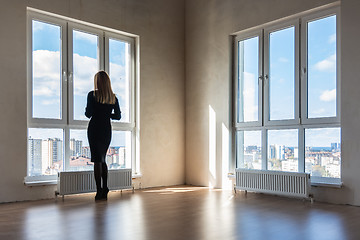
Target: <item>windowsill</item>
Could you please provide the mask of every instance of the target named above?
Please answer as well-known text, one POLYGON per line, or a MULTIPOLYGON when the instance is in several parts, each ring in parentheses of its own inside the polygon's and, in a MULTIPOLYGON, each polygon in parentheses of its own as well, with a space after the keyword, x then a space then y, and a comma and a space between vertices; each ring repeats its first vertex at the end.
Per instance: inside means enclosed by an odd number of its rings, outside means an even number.
POLYGON ((132 174, 132 179, 138 179, 142 177, 142 174, 140 173, 136 173, 138 174, 132 174))
POLYGON ((343 184, 342 182, 338 183, 332 183, 316 182, 311 182, 311 186, 314 187, 321 187, 336 188, 342 188, 343 184))
MULTIPOLYGON (((28 176, 24 178, 24 185, 29 187, 38 186, 44 186, 53 185, 57 185, 57 175, 52 175, 48 176, 42 176, 30 177, 28 176), (41 179, 42 178, 44 179, 41 179)), ((140 179, 142 176, 142 174, 138 173, 132 175, 132 179, 140 179)))
POLYGON ((227 177, 230 179, 236 179, 236 175, 233 173, 228 173, 227 177))
POLYGON ((47 180, 43 181, 34 181, 24 182, 25 185, 29 187, 36 186, 42 186, 53 185, 57 185, 57 180, 47 180))
POLYGON ((318 187, 324 187, 337 188, 341 188, 343 184, 340 178, 334 178, 320 177, 312 176, 311 179, 311 186, 318 187))

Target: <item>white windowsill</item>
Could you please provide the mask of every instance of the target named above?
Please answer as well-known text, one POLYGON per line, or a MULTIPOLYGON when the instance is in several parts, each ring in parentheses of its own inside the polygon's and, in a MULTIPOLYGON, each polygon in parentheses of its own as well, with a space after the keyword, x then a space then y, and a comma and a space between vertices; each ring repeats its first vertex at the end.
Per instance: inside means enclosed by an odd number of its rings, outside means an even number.
POLYGON ((25 185, 30 187, 35 186, 40 186, 53 185, 57 185, 57 180, 46 180, 42 181, 32 181, 24 182, 25 185))
MULTIPOLYGON (((35 186, 39 186, 56 185, 57 183, 57 175, 53 175, 49 176, 38 176, 34 177, 28 176, 24 178, 24 185, 30 187, 35 186)), ((142 176, 141 172, 137 174, 133 174, 132 177, 132 179, 140 179, 142 176)))
POLYGON ((342 188, 343 184, 342 182, 338 183, 333 183, 317 182, 311 182, 311 186, 316 187, 322 187, 337 188, 342 188))
POLYGON ((142 177, 142 174, 140 173, 136 173, 138 174, 133 174, 132 177, 132 179, 137 179, 142 177))

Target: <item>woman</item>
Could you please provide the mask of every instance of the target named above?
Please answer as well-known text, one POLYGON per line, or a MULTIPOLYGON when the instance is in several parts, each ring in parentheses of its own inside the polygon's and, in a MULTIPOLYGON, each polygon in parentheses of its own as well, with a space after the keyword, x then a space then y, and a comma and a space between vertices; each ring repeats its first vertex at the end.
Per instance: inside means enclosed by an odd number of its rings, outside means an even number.
POLYGON ((87 98, 87 104, 85 112, 86 117, 91 118, 90 122, 89 122, 87 131, 91 154, 91 161, 94 162, 94 174, 97 190, 95 200, 107 199, 107 195, 109 191, 107 184, 107 180, 108 170, 106 162, 106 155, 111 139, 112 134, 111 129, 111 119, 121 120, 121 113, 118 100, 112 90, 109 75, 104 71, 100 71, 94 75, 94 91, 89 91, 87 98), (102 179, 102 185, 100 184, 102 179))

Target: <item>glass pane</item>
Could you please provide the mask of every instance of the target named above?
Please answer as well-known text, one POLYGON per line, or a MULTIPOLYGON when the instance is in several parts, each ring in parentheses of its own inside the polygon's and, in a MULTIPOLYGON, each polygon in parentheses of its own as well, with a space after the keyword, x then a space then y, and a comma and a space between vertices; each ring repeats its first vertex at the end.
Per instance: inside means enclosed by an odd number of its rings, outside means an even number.
POLYGON ((270 33, 269 40, 269 108, 270 120, 279 120, 294 119, 295 115, 295 38, 295 27, 291 27, 270 33))
POLYGON ((308 37, 307 41, 308 47, 307 51, 308 65, 308 83, 307 87, 308 99, 308 118, 328 117, 332 117, 336 116, 336 84, 337 78, 336 67, 337 63, 336 52, 336 16, 331 16, 325 18, 313 21, 307 24, 308 37))
POLYGON ((321 177, 340 178, 341 154, 340 135, 340 128, 319 128, 315 129, 305 129, 305 172, 310 173, 312 176, 321 177))
POLYGON ((262 165, 261 144, 261 131, 238 131, 236 136, 237 148, 237 167, 251 169, 262 169, 262 165))
MULTIPOLYGON (((112 139, 109 148, 107 152, 106 160, 109 169, 131 168, 131 131, 112 131, 112 139)), ((87 130, 70 130, 70 165, 68 168, 69 171, 76 171, 93 170, 93 164, 91 161, 91 153, 87 137, 87 130)))
POLYGON ((59 26, 42 22, 33 20, 32 23, 32 88, 32 118, 41 118, 60 119, 62 118, 61 105, 61 27, 59 26))
POLYGON ((28 131, 28 162, 29 166, 28 173, 29 176, 50 175, 58 174, 56 173, 62 169, 63 163, 63 129, 51 129, 29 128, 28 131))
POLYGON ((122 114, 121 122, 130 122, 130 94, 131 90, 130 71, 130 63, 131 59, 130 50, 130 44, 119 40, 109 39, 109 58, 110 64, 109 71, 110 77, 112 84, 112 88, 114 92, 118 98, 122 114))
POLYGON ((131 168, 132 149, 131 138, 131 132, 129 131, 113 131, 112 134, 112 138, 109 149, 107 155, 106 161, 108 165, 109 169, 127 168, 131 168))
POLYGON ((73 171, 78 171, 93 170, 93 164, 91 161, 91 154, 89 145, 87 137, 87 130, 70 130, 70 158, 69 165, 66 170, 73 171))
POLYGON ((238 92, 237 96, 238 106, 238 111, 237 122, 245 122, 258 121, 258 83, 259 53, 259 37, 255 37, 249 39, 238 42, 238 64, 239 62, 238 71, 238 92))
POLYGON ((74 88, 73 92, 74 96, 74 108, 73 112, 75 120, 88 120, 84 114, 86 105, 87 95, 89 91, 94 90, 94 76, 99 70, 98 38, 98 36, 93 34, 83 32, 77 30, 73 30, 73 80, 74 88))
POLYGON ((298 129, 292 129, 290 130, 268 130, 268 170, 286 171, 293 172, 298 172, 298 129))

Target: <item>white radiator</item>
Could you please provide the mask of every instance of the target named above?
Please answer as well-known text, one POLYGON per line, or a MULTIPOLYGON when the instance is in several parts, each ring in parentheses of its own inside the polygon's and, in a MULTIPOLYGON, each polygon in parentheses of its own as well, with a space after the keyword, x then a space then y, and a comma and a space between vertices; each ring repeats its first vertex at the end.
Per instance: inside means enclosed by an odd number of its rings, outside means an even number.
POLYGON ((276 171, 254 170, 237 168, 236 171, 236 189, 250 191, 280 195, 295 197, 307 198, 312 197, 309 195, 310 187, 310 174, 304 173, 284 172, 276 171))
MULTIPOLYGON (((57 190, 54 194, 65 196, 63 195, 74 194, 92 192, 96 191, 96 186, 94 178, 94 171, 75 171, 71 172, 58 172, 57 190)), ((132 189, 132 169, 118 169, 116 170, 109 170, 108 175, 108 189, 113 190, 132 189)))

